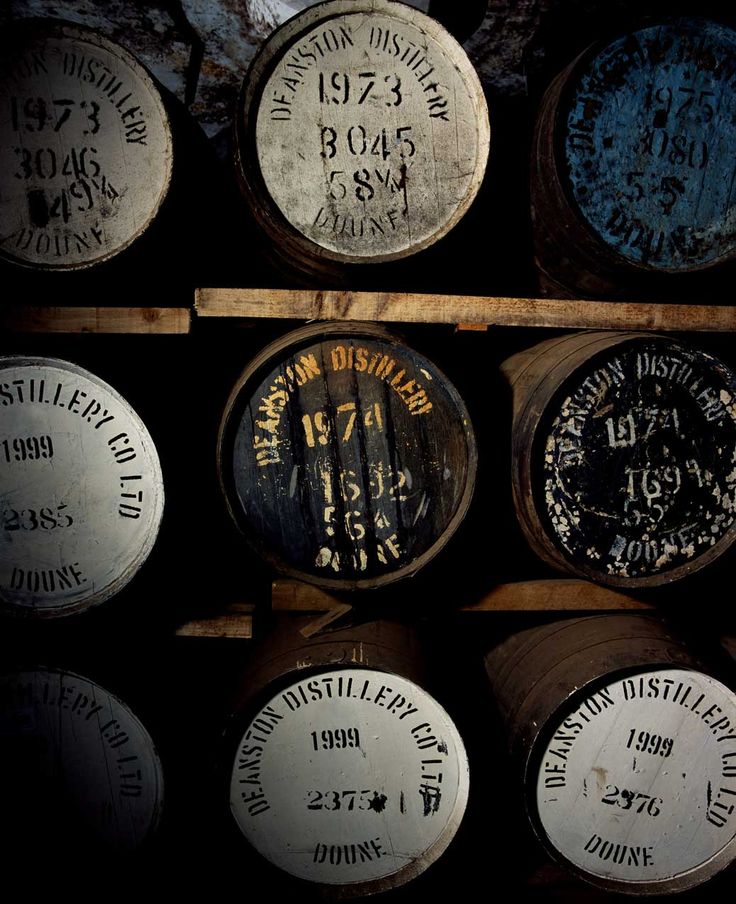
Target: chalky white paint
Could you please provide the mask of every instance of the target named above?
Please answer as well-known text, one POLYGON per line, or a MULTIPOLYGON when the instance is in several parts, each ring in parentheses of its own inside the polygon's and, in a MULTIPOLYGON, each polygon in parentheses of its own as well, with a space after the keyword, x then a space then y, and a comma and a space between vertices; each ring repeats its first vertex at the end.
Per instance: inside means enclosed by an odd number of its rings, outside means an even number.
POLYGON ((67 614, 95 605, 115 594, 133 577, 152 549, 162 516, 164 497, 162 475, 157 452, 147 429, 127 402, 107 383, 76 365, 54 359, 0 358, 0 520, 0 600, 11 612, 38 616, 67 614), (54 453, 37 455, 34 439, 46 438, 54 453))

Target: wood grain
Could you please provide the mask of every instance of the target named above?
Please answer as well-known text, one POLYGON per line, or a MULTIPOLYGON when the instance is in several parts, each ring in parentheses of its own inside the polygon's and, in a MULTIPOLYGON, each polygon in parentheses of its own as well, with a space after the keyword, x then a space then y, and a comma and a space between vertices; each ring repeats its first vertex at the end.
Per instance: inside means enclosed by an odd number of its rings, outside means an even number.
POLYGON ((380 262, 405 256, 426 247, 448 232, 467 210, 481 183, 488 154, 490 134, 486 102, 476 74, 459 44, 434 20, 402 4, 380 0, 337 0, 300 12, 270 37, 250 67, 241 95, 237 121, 236 163, 242 188, 255 216, 277 247, 294 262, 300 257, 344 263, 380 262))
POLYGON ((549 564, 606 585, 625 588, 661 586, 706 567, 736 540, 732 510, 736 484, 731 458, 736 438, 736 416, 730 403, 736 394, 736 376, 721 362, 694 346, 667 337, 638 333, 591 331, 551 339, 515 355, 501 366, 512 383, 514 417, 512 431, 512 488, 517 515, 530 547, 549 564))
MULTIPOLYGON (((586 581, 570 579, 548 579, 500 584, 492 588, 478 600, 463 601, 455 610, 462 612, 521 611, 594 611, 617 610, 647 610, 655 608, 652 604, 640 600, 633 596, 596 585, 586 581)), ((277 579, 272 583, 272 607, 274 611, 313 612, 329 611, 342 605, 342 600, 337 596, 310 585, 293 580, 277 579)))
MULTIPOLYGON (((651 610, 656 606, 631 596, 581 580, 553 579, 499 584, 478 600, 461 604, 456 611, 467 613, 511 611, 566 611, 651 610)), ((273 612, 308 613, 326 613, 330 617, 312 622, 301 632, 307 638, 338 618, 342 617, 352 608, 338 596, 306 583, 287 579, 277 579, 272 582, 271 604, 273 612)), ((223 612, 212 617, 190 620, 176 630, 176 636, 206 638, 232 638, 251 639, 253 635, 253 613, 255 607, 249 604, 232 604, 223 612)))
POLYGON ((734 259, 732 154, 734 92, 730 72, 736 36, 733 30, 715 22, 685 18, 670 22, 653 23, 613 39, 592 44, 549 84, 539 106, 531 153, 531 199, 535 255, 542 283, 552 280, 579 296, 630 297, 638 293, 666 298, 679 288, 693 297, 698 290, 713 291, 719 269, 734 259))
POLYGON ((0 80, 1 107, 10 111, 0 123, 0 204, 3 222, 0 255, 32 267, 54 270, 72 270, 95 265, 117 254, 141 235, 155 218, 169 187, 172 170, 172 134, 162 99, 150 76, 124 48, 85 27, 50 21, 32 20, 5 27, 0 54, 8 66, 0 80))
POLYGON ((502 326, 565 328, 632 329, 667 331, 736 331, 736 305, 695 305, 642 302, 604 302, 600 301, 402 293, 264 289, 200 288, 195 293, 195 311, 199 318, 218 318, 326 320, 332 319, 414 323, 483 324, 502 326))
POLYGON ((12 332, 34 333, 38 332, 53 333, 136 334, 181 335, 189 334, 191 317, 189 308, 65 307, 27 306, 14 306, 0 310, 0 329, 12 332))
POLYGON ((72 363, 53 358, 4 357, 0 367, 1 414, 0 497, 3 502, 3 540, 0 544, 0 607, 15 615, 36 618, 65 616, 88 609, 115 595, 133 578, 153 548, 164 511, 163 477, 157 451, 149 432, 130 404, 102 379, 72 363))
POLYGON ((193 619, 178 627, 176 631, 176 636, 204 638, 224 638, 251 639, 253 635, 253 619, 254 605, 242 603, 233 603, 225 611, 214 616, 193 619))
POLYGON ((332 323, 306 326, 271 344, 247 366, 231 394, 221 426, 218 458, 221 480, 231 514, 248 541, 265 559, 291 576, 338 590, 378 587, 416 572, 443 548, 466 514, 475 480, 476 454, 474 435, 464 403, 448 379, 428 360, 377 326, 332 323))

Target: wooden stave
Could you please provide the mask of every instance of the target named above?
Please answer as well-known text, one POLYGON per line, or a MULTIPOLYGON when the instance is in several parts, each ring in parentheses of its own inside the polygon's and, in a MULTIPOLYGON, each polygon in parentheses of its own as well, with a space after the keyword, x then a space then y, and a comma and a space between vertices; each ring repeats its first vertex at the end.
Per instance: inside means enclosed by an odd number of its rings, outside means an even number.
POLYGON ((688 562, 658 573, 633 578, 606 574, 583 563, 571 561, 554 542, 545 527, 544 517, 536 503, 537 496, 533 471, 543 437, 539 422, 548 420, 547 406, 561 391, 562 384, 573 379, 578 369, 591 365, 595 357, 623 343, 655 340, 677 347, 678 343, 664 335, 638 332, 609 332, 596 330, 571 334, 547 340, 506 360, 501 368, 512 389, 512 494, 517 518, 528 544, 543 561, 559 571, 566 571, 589 580, 615 587, 649 589, 663 586, 697 573, 726 552, 736 539, 736 524, 729 528, 714 546, 688 562))
POLYGON ((480 187, 488 156, 490 133, 486 101, 478 76, 459 43, 436 20, 414 8, 393 0, 360 0, 360 6, 354 2, 345 5, 339 0, 322 0, 281 25, 274 31, 250 63, 237 103, 233 131, 233 160, 237 183, 259 228, 264 235, 263 252, 273 265, 284 271, 289 278, 305 281, 307 285, 326 285, 345 286, 371 266, 398 260, 422 251, 444 237, 460 221, 471 205, 480 187), (413 245, 410 249, 368 257, 345 254, 318 245, 301 234, 288 221, 271 198, 260 170, 255 142, 255 124, 260 100, 268 78, 279 62, 278 53, 294 45, 305 32, 318 23, 347 13, 374 12, 392 13, 410 23, 416 21, 441 43, 446 43, 458 59, 453 65, 472 84, 475 102, 481 106, 479 152, 473 185, 444 227, 420 244, 413 245))
POLYGON ((468 457, 467 471, 464 490, 453 515, 442 532, 423 553, 395 570, 370 578, 332 578, 311 573, 287 562, 283 554, 269 546, 245 523, 231 478, 232 447, 239 407, 243 407, 242 393, 251 381, 255 389, 267 369, 286 359, 286 353, 292 351, 296 354, 300 348, 312 342, 324 341, 344 335, 347 339, 363 337, 395 344, 400 350, 423 357, 381 325, 356 322, 345 323, 336 321, 310 324, 284 335, 264 348, 251 360, 236 382, 225 405, 218 434, 217 449, 217 468, 221 492, 231 519, 240 530, 249 546, 263 559, 281 573, 331 591, 355 591, 376 590, 414 575, 440 553, 461 525, 470 507, 475 486, 478 454, 475 436, 465 404, 454 386, 439 368, 432 366, 446 389, 463 423, 468 457))
MULTIPOLYGON (((428 666, 415 626, 400 621, 384 619, 356 622, 348 627, 327 630, 316 634, 308 633, 314 618, 283 613, 273 620, 253 657, 243 671, 240 682, 231 697, 230 714, 224 731, 218 770, 218 785, 223 803, 227 803, 233 763, 244 732, 261 707, 281 691, 302 680, 350 668, 404 678, 427 694, 428 666)), ((451 820, 442 836, 419 857, 397 871, 381 878, 337 885, 316 883, 282 871, 260 852, 256 852, 268 869, 276 872, 285 884, 285 888, 309 889, 324 900, 349 900, 396 889, 414 880, 440 859, 453 840, 463 818, 464 804, 458 818, 451 820)), ((250 844, 235 824, 232 813, 227 812, 231 832, 241 844, 250 844)))
POLYGON ((79 599, 75 602, 46 607, 35 607, 18 604, 5 599, 0 592, 0 614, 17 622, 39 623, 50 623, 83 616, 114 600, 135 578, 146 563, 154 549, 161 527, 165 505, 165 491, 160 460, 157 448, 146 425, 131 404, 108 382, 94 373, 68 360, 44 355, 24 356, 0 356, 0 375, 4 366, 47 366, 86 380, 111 396, 119 405, 143 439, 146 449, 152 456, 153 480, 156 493, 153 504, 154 510, 153 529, 144 539, 131 562, 102 587, 79 599))
MULTIPOLYGON (((94 677, 90 677, 60 662, 52 663, 25 655, 12 657, 0 674, 0 681, 16 675, 33 674, 40 676, 48 676, 49 681, 55 677, 83 682, 97 690, 109 705, 108 713, 114 713, 113 706, 117 708, 136 730, 145 746, 144 754, 149 761, 155 782, 150 821, 144 834, 133 846, 107 842, 97 853, 102 855, 101 864, 116 862, 134 864, 147 855, 158 843, 162 822, 167 811, 166 796, 167 785, 164 766, 159 750, 149 730, 136 711, 116 691, 110 691, 94 677)), ((46 852, 49 856, 63 858, 66 850, 56 844, 58 850, 46 852)), ((70 708, 60 706, 60 722, 64 710, 70 708)), ((72 824, 79 825, 76 815, 72 824)), ((24 857, 30 853, 26 849, 22 852, 24 857)), ((113 726, 113 730, 120 731, 120 726, 113 726)))
MULTIPOLYGON (((599 236, 578 208, 564 174, 564 121, 568 101, 577 80, 587 67, 617 39, 647 28, 698 19, 698 13, 667 15, 642 15, 630 21, 624 30, 619 25, 589 44, 566 66, 552 78, 541 98, 533 131, 530 165, 530 187, 534 258, 542 294, 556 297, 635 298, 645 294, 665 300, 674 294, 683 294, 687 299, 695 290, 718 291, 720 282, 736 266, 736 241, 728 253, 703 264, 686 268, 651 267, 620 255, 599 236)), ((701 17, 702 21, 733 29, 733 21, 707 12, 701 17)))
POLYGON ((170 197, 174 175, 174 139, 171 117, 164 97, 151 73, 135 55, 124 46, 108 38, 97 29, 80 23, 58 18, 27 17, 12 21, 12 31, 21 38, 27 34, 32 38, 37 31, 51 39, 62 39, 66 38, 99 47, 120 61, 122 65, 132 72, 149 96, 156 110, 157 124, 164 134, 165 156, 163 161, 164 175, 159 195, 147 218, 126 241, 92 260, 60 266, 31 262, 4 252, 0 253, 0 261, 14 269, 18 268, 20 276, 33 272, 43 275, 58 272, 80 273, 84 275, 86 271, 98 271, 101 266, 115 259, 142 238, 158 218, 170 197))
POLYGON ((514 758, 522 757, 521 773, 527 777, 532 749, 537 743, 544 726, 570 699, 589 688, 606 683, 612 675, 650 664, 675 664, 694 669, 699 667, 698 661, 690 654, 682 641, 658 617, 647 614, 616 614, 606 613, 561 619, 523 630, 507 638, 486 656, 486 672, 503 719, 508 727, 508 749, 514 758), (594 657, 589 652, 597 647, 602 648, 594 657))
POLYGON ((553 860, 584 881, 606 891, 640 896, 678 893, 706 883, 732 864, 736 857, 736 837, 731 838, 717 853, 696 867, 663 879, 630 881, 619 878, 601 877, 580 867, 555 846, 543 827, 536 800, 536 775, 541 766, 545 746, 562 723, 587 696, 622 678, 632 678, 662 669, 673 668, 712 679, 715 672, 690 651, 681 637, 672 631, 662 619, 646 614, 620 614, 606 613, 550 622, 512 634, 488 652, 485 658, 486 674, 507 734, 507 746, 526 817, 540 845, 553 860))

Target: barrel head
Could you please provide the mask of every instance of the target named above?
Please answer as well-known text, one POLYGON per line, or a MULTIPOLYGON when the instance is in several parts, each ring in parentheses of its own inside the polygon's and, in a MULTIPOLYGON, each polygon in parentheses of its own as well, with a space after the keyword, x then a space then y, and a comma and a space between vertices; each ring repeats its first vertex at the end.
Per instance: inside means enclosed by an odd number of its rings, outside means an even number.
POLYGON ((490 137, 487 109, 479 81, 461 46, 435 21, 407 5, 382 0, 330 0, 296 16, 270 37, 251 67, 242 94, 238 122, 238 166, 256 216, 275 241, 285 237, 305 255, 346 263, 380 262, 406 256, 437 241, 462 217, 478 190, 485 169, 490 137))
POLYGON ((456 390, 435 365, 376 326, 331 324, 310 326, 290 334, 263 351, 242 374, 228 403, 220 431, 220 475, 227 502, 235 521, 258 552, 283 571, 321 586, 343 589, 375 587, 416 572, 442 548, 462 520, 470 502, 476 471, 475 442, 467 411, 456 390))
POLYGON ((21 265, 52 270, 69 270, 91 266, 116 255, 142 234, 153 220, 168 190, 172 167, 172 141, 168 118, 158 91, 142 66, 123 48, 90 29, 51 20, 25 20, 4 28, 0 48, 3 63, 0 75, 0 255, 21 265))
POLYGON ((736 377, 726 365, 704 352, 663 337, 623 339, 591 357, 569 375, 543 413, 535 436, 532 466, 535 505, 543 527, 567 567, 588 578, 620 586, 644 586, 672 581, 703 567, 727 549, 735 538, 736 448, 736 377))
POLYGON ((680 891, 706 881, 736 858, 736 696, 720 682, 696 670, 651 667, 587 691, 571 710, 559 713, 549 726, 529 778, 529 792, 538 832, 553 855, 589 881, 608 889, 643 894, 680 891))
POLYGON ((572 70, 560 95, 555 127, 557 163, 570 200, 597 241, 618 261, 651 271, 681 273, 702 269, 733 258, 736 247, 736 199, 733 151, 736 136, 736 32, 721 23, 685 17, 639 28, 589 50, 572 70))
POLYGON ((128 403, 107 383, 72 363, 50 358, 1 358, 0 363, 0 498, 2 505, 0 539, 0 604, 9 614, 33 617, 60 616, 86 610, 116 594, 138 571, 153 547, 163 512, 163 482, 158 456, 149 432, 128 403))
POLYGON ((158 824, 163 801, 163 770, 149 733, 126 704, 94 682, 69 671, 38 667, 0 674, 0 718, 3 812, 6 843, 14 836, 10 849, 27 856, 32 852, 37 864, 74 856, 87 864, 96 855, 132 853, 148 840, 158 824))
POLYGON ((417 685, 399 676, 370 669, 345 668, 319 671, 275 693, 253 717, 240 740, 232 767, 229 804, 238 827, 250 844, 280 870, 310 882, 359 895, 403 884, 426 869, 446 848, 459 826, 467 801, 469 783, 466 753, 456 728, 441 706, 417 685))

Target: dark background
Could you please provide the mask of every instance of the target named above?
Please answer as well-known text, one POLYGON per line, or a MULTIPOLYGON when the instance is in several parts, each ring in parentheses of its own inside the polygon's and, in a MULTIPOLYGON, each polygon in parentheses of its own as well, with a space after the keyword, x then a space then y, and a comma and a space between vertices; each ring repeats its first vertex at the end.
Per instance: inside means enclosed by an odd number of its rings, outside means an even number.
MULTIPOLYGON (((159 540, 148 562, 118 597, 97 611, 53 625, 1 623, 0 654, 6 667, 37 662, 77 671, 122 697, 148 727, 163 760, 167 793, 160 831, 130 864, 111 861, 72 837, 59 839, 58 849, 40 851, 6 821, 10 872, 30 894, 66 889, 82 896, 113 897, 144 893, 226 895, 298 894, 308 900, 317 894, 278 875, 245 847, 232 828, 222 787, 222 736, 254 643, 175 637, 175 629, 190 618, 220 613, 233 602, 254 603, 256 636, 268 631, 271 572, 247 549, 226 514, 215 470, 215 439, 230 387, 255 352, 298 322, 264 321, 248 324, 197 322, 189 337, 4 334, 0 340, 2 354, 46 354, 70 359, 107 380, 129 401, 149 428, 161 456, 167 500, 159 540)), ((525 894, 541 900, 592 901, 607 897, 550 865, 527 826, 482 666, 483 652, 508 633, 549 617, 531 613, 459 614, 456 609, 499 583, 557 576, 528 551, 513 513, 509 484, 510 397, 497 369, 506 356, 553 335, 553 331, 509 328, 460 333, 451 325, 396 326, 395 331, 443 370, 466 401, 476 430, 480 455, 477 490, 465 523, 438 558, 414 579, 355 600, 356 620, 386 615, 415 623, 426 645, 431 674, 428 687, 455 719, 468 747, 473 788, 466 817, 449 851, 424 875, 384 898, 411 901, 450 895, 470 898, 525 894)), ((223 63, 186 17, 187 3, 28 3, 9 3, 4 18, 43 12, 97 25, 142 58, 169 87, 163 88, 174 128, 175 171, 170 194, 156 222, 130 249, 90 272, 37 274, 4 264, 0 270, 4 300, 39 305, 191 306, 196 286, 289 287, 296 278, 273 269, 235 184, 229 157, 229 111, 242 72, 232 65, 221 89, 197 87, 223 63), (151 28, 156 15, 171 23, 162 33, 151 28)), ((534 296, 540 289, 533 261, 527 162, 536 107, 549 79, 592 40, 641 12, 723 11, 721 3, 538 2, 435 2, 431 10, 464 40, 481 73, 491 116, 491 153, 485 181, 469 214, 444 240, 412 259, 350 275, 350 287, 456 294, 534 296)), ((716 668, 729 669, 718 638, 734 632, 730 588, 734 557, 728 553, 698 579, 648 595, 716 668)), ((718 901, 734 893, 733 870, 684 899, 718 901)), ((736 366, 731 336, 704 335, 696 342, 736 366)), ((709 303, 729 297, 724 281, 722 298, 692 298, 709 303)))

